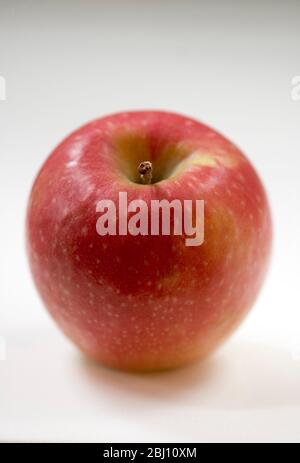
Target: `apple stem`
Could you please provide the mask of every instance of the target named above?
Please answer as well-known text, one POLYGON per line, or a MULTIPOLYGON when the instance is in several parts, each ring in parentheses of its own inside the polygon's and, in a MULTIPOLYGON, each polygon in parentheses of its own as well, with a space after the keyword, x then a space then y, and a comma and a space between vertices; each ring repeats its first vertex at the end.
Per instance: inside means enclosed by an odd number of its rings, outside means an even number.
POLYGON ((143 161, 145 162, 141 162, 138 167, 138 171, 140 175, 140 178, 143 184, 148 185, 150 185, 152 180, 152 174, 153 170, 152 163, 149 161, 143 161))

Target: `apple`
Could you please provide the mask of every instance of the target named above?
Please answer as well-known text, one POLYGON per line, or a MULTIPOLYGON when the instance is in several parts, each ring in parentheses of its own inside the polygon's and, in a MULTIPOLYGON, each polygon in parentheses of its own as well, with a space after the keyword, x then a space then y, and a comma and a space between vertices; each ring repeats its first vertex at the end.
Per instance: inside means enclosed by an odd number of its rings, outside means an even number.
POLYGON ((262 285, 269 262, 272 233, 270 210, 264 188, 252 165, 236 146, 214 130, 193 119, 172 113, 157 111, 138 111, 111 115, 87 124, 67 137, 46 160, 33 185, 29 200, 26 225, 27 247, 32 274, 39 293, 50 314, 64 333, 88 356, 106 365, 124 370, 145 371, 166 369, 180 366, 208 356, 237 328, 252 306, 262 285), (100 215, 97 211, 98 200, 107 199, 118 205, 119 192, 127 193, 129 201, 139 199, 148 204, 154 199, 203 200, 205 205, 204 222, 204 242, 199 246, 187 246, 184 235, 109 234, 101 236, 95 228, 100 215))

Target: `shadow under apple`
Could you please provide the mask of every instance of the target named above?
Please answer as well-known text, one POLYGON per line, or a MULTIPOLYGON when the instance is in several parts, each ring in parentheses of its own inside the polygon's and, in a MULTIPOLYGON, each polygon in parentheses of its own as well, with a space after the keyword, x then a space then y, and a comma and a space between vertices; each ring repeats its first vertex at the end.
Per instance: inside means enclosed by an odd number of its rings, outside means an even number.
POLYGON ((289 352, 260 343, 239 340, 232 342, 206 361, 187 366, 180 369, 157 373, 138 374, 126 373, 101 366, 83 357, 77 358, 77 368, 82 369, 83 376, 90 387, 97 389, 99 393, 103 394, 107 392, 108 400, 113 401, 113 405, 120 406, 135 404, 140 401, 141 406, 145 406, 145 401, 169 404, 174 402, 178 405, 190 406, 194 408, 217 410, 250 409, 266 409, 275 407, 300 405, 300 362, 293 359, 289 352))

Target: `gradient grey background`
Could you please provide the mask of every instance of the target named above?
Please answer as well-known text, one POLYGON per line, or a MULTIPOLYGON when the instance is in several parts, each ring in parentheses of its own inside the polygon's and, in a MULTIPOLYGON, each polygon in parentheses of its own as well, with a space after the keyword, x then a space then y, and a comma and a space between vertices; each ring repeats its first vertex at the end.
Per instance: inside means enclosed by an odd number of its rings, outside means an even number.
POLYGON ((0 74, 6 78, 8 99, 0 102, 0 204, 1 217, 0 238, 0 333, 4 360, 0 361, 0 440, 189 441, 300 441, 300 300, 299 296, 300 162, 300 102, 291 99, 291 79, 300 73, 300 1, 288 1, 150 1, 113 0, 109 1, 0 1, 0 74), (134 377, 81 364, 73 349, 51 323, 34 290, 28 270, 24 248, 24 221, 27 196, 37 170, 55 145, 71 131, 89 120, 112 112, 143 108, 165 109, 193 116, 221 131, 241 147, 257 168, 267 188, 272 206, 275 229, 273 265, 266 285, 254 310, 241 329, 223 350, 206 366, 198 366, 156 377, 134 377))

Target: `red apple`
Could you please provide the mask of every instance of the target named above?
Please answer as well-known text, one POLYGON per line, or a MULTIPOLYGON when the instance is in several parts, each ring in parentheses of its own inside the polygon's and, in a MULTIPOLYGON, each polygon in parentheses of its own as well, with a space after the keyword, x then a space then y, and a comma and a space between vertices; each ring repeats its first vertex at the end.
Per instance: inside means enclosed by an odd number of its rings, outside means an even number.
POLYGON ((269 259, 272 231, 269 207, 264 189, 253 167, 236 146, 212 129, 192 119, 174 114, 156 111, 142 111, 116 114, 91 122, 70 135, 54 150, 41 169, 33 186, 29 202, 27 218, 27 245, 31 268, 37 288, 49 312, 66 335, 87 355, 107 365, 128 370, 144 371, 176 367, 206 356, 210 353, 238 326, 253 304, 264 279, 269 259), (96 205, 100 199, 112 199, 117 205, 119 191, 127 192, 128 200, 143 199, 149 206, 152 199, 199 199, 205 201, 205 242, 200 246, 186 246, 184 236, 147 235, 101 236, 97 233, 96 224, 99 214, 96 210, 96 205), (142 184, 138 172, 139 163, 152 162, 153 175, 151 184, 142 184))

